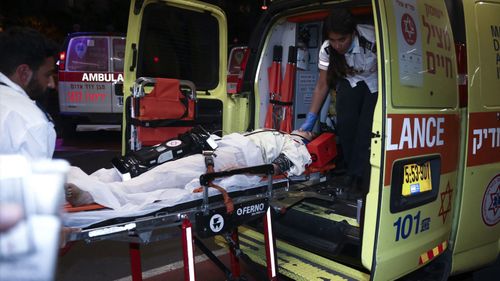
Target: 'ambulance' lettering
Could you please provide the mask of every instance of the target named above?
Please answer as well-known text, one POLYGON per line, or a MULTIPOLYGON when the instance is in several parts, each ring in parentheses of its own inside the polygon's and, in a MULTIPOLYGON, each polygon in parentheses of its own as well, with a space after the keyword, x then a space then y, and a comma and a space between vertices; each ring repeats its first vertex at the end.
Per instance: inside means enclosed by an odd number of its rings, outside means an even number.
POLYGON ((82 82, 113 82, 122 81, 123 83, 123 74, 120 73, 115 79, 114 74, 115 73, 84 73, 82 77, 82 82))
POLYGON ((424 118, 404 118, 403 123, 401 128, 393 128, 392 124, 392 118, 387 118, 387 142, 386 151, 396 150, 411 149, 430 147, 445 145, 442 137, 444 132, 443 124, 445 120, 443 117, 431 117, 427 118, 423 117, 424 118), (396 142, 393 144, 393 137, 396 142), (393 134, 393 129, 396 133, 393 134), (397 133, 400 130, 400 134, 397 133))

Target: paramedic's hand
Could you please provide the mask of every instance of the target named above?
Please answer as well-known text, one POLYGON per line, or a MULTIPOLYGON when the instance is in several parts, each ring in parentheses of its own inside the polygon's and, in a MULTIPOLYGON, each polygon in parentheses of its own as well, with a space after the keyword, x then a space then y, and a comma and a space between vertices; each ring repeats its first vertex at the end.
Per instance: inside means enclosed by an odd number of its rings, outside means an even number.
POLYGON ((305 121, 300 128, 301 131, 312 131, 316 122, 318 117, 317 114, 316 114, 312 112, 308 112, 307 116, 305 121))

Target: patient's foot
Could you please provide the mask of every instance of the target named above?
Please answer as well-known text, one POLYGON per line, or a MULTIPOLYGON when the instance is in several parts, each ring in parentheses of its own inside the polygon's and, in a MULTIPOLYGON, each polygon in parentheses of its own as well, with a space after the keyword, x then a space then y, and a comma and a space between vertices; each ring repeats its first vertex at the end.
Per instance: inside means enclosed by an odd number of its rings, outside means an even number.
POLYGON ((82 190, 75 185, 70 183, 69 183, 65 185, 65 193, 66 201, 75 207, 86 205, 90 204, 95 203, 92 196, 89 192, 82 190))

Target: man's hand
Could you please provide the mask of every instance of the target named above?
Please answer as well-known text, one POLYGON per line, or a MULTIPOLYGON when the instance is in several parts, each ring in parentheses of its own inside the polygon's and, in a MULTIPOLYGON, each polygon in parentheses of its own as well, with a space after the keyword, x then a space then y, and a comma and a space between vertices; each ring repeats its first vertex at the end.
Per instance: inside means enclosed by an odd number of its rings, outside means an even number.
POLYGON ((4 203, 0 204, 0 233, 9 229, 19 222, 23 217, 23 211, 20 205, 15 204, 11 203, 4 203))
POLYGON ((274 171, 274 175, 280 175, 281 173, 281 171, 278 165, 273 163, 272 166, 273 164, 274 171))
POLYGON ((308 112, 307 116, 305 121, 300 128, 301 131, 312 131, 316 122, 318 117, 317 114, 316 114, 312 112, 308 112))

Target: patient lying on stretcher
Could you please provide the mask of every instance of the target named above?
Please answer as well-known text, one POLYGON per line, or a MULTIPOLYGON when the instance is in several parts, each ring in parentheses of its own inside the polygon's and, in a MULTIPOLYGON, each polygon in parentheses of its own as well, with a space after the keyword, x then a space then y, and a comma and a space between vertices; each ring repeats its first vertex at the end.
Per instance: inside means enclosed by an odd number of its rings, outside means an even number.
MULTIPOLYGON (((206 173, 204 158, 201 154, 196 154, 173 161, 166 162, 128 181, 122 181, 115 169, 101 169, 90 176, 74 166, 68 176, 68 183, 66 187, 66 199, 72 206, 78 206, 95 203, 114 209, 128 209, 163 200, 189 193, 200 186, 199 181, 200 175, 206 173)), ((305 171, 305 167, 312 161, 305 144, 313 138, 310 132, 297 131, 287 134, 271 130, 258 130, 250 133, 242 134, 233 133, 217 140, 218 147, 215 151, 214 164, 215 172, 272 163, 275 168, 275 174, 287 173, 289 175, 300 175, 305 171)), ((251 176, 237 175, 221 181, 217 184, 221 186, 234 185, 235 181, 239 186, 249 186, 254 185, 260 181, 260 176, 251 176)))

